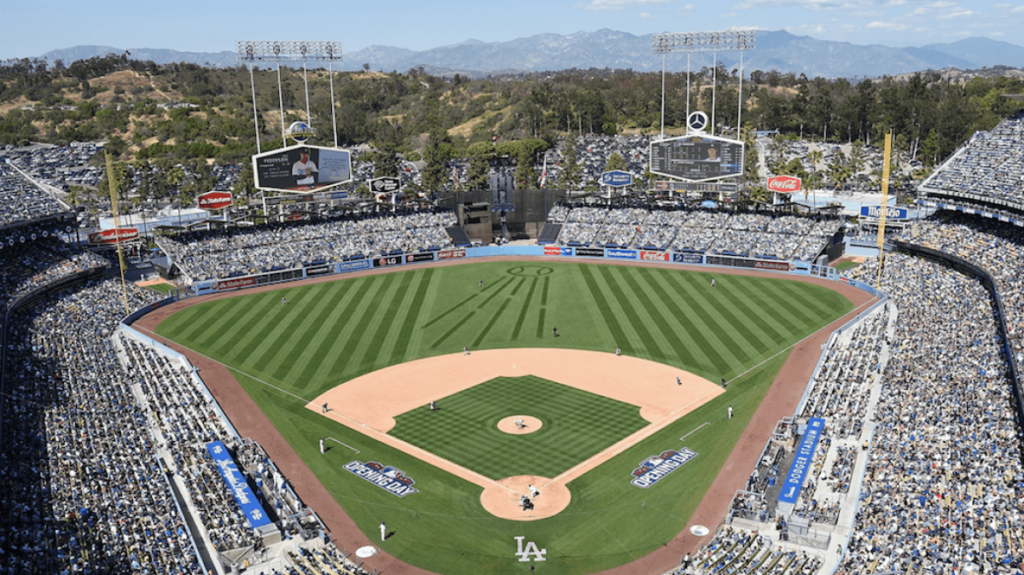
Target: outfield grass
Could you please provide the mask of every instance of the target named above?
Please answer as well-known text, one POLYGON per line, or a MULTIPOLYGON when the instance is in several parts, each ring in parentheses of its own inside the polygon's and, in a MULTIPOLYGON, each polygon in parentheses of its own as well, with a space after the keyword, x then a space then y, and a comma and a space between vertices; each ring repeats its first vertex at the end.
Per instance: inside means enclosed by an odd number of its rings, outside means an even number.
POLYGON ((534 475, 553 478, 649 424, 639 415, 640 407, 533 376, 519 377, 499 377, 439 400, 439 411, 421 408, 399 415, 390 434, 494 480, 521 475, 534 475), (501 419, 518 414, 528 414, 541 420, 541 429, 529 434, 513 435, 498 430, 497 424, 501 419))
POLYGON ((164 283, 157 284, 153 284, 145 287, 147 288, 164 294, 168 294, 171 290, 175 289, 175 285, 164 283))
POLYGON ((839 262, 834 266, 836 270, 842 271, 859 266, 860 263, 852 261, 843 261, 839 262))
POLYGON ((522 535, 548 550, 548 561, 537 566, 549 573, 587 573, 624 564, 654 550, 682 530, 764 396, 787 355, 783 350, 853 308, 847 299, 823 287, 792 281, 665 269, 575 263, 499 262, 436 268, 421 268, 244 296, 200 304, 172 316, 157 332, 233 367, 238 380, 372 542, 380 538, 375 529, 383 519, 397 534, 381 546, 405 561, 433 571, 454 574, 519 572, 513 537, 522 535), (475 349, 518 347, 574 348, 610 352, 619 346, 624 353, 678 367, 714 381, 724 376, 732 381, 727 392, 568 485, 573 501, 558 517, 532 522, 507 521, 490 516, 479 503, 480 488, 305 409, 305 403, 244 375, 248 374, 308 400, 349 379, 395 363, 462 350, 463 345, 475 349), (414 479, 420 492, 400 499, 344 471, 341 466, 353 459, 372 460, 398 467, 414 479), (648 456, 686 446, 701 455, 648 490, 629 486, 630 472, 648 456), (331 436, 362 451, 358 456, 339 446, 321 457, 316 439, 331 436), (735 417, 727 421, 726 406, 733 405, 735 417), (680 437, 709 422, 681 443, 680 437), (551 338, 551 327, 557 327, 562 337, 551 338))

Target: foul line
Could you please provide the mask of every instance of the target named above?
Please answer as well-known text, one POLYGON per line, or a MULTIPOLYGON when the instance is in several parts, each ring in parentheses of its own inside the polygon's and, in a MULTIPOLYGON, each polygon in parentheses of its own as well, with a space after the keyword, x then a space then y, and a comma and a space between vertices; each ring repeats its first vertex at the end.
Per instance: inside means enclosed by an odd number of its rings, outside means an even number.
POLYGON ((348 448, 353 451, 357 454, 361 453, 359 450, 344 443, 332 437, 328 437, 325 439, 333 441, 340 444, 341 445, 348 448))
POLYGON ((685 440, 688 436, 696 432, 705 426, 710 425, 710 422, 705 422, 690 432, 680 438, 680 442, 681 441, 685 440))

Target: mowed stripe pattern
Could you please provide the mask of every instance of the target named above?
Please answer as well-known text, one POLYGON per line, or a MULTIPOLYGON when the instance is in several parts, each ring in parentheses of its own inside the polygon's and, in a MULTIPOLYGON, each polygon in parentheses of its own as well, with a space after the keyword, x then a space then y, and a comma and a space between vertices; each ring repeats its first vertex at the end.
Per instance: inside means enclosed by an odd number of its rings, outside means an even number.
POLYGON ((657 268, 546 262, 497 262, 439 268, 420 268, 243 296, 201 304, 177 314, 161 324, 158 333, 307 399, 354 377, 408 360, 471 349, 515 347, 561 347, 612 352, 617 347, 627 354, 679 367, 716 381, 735 376, 847 310, 850 302, 836 293, 808 283, 657 268), (711 277, 717 278, 717 287, 710 287, 711 277), (580 311, 602 309, 601 314, 580 311), (552 337, 556 326, 561 337, 552 337))
POLYGON ((442 457, 493 479, 519 475, 537 475, 553 478, 648 424, 639 414, 639 407, 533 376, 515 378, 499 377, 437 401, 438 411, 431 411, 425 406, 398 416, 390 434, 442 457), (512 435, 497 430, 499 420, 514 415, 530 415, 541 420, 543 424, 538 431, 524 435, 512 435))

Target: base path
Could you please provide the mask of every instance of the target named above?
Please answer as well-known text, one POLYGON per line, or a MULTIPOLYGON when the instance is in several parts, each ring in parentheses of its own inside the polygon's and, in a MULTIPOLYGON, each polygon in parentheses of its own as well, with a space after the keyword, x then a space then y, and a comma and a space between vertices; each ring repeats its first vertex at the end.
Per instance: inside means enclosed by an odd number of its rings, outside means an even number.
POLYGON ((725 392, 721 387, 694 374, 666 365, 633 357, 590 351, 537 348, 515 348, 450 354, 417 360, 384 368, 356 378, 330 389, 307 404, 308 409, 484 488, 482 500, 486 509, 498 517, 533 520, 549 517, 565 508, 570 500, 567 484, 725 392), (433 400, 443 411, 443 398, 498 377, 516 377, 531 375, 640 407, 640 414, 649 424, 556 477, 534 485, 546 492, 564 494, 564 505, 554 505, 555 496, 525 515, 518 506, 519 497, 503 481, 489 478, 388 434, 395 425, 395 416, 416 409, 426 409, 433 400))

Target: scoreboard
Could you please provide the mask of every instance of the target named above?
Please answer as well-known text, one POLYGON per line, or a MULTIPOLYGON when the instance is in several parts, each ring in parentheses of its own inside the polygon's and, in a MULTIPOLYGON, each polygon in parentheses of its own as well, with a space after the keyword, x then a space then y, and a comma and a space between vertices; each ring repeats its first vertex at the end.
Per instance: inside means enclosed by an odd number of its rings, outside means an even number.
POLYGON ((744 144, 739 141, 695 135, 651 142, 650 171, 655 174, 676 178, 691 182, 709 181, 742 175, 744 163, 744 144))

